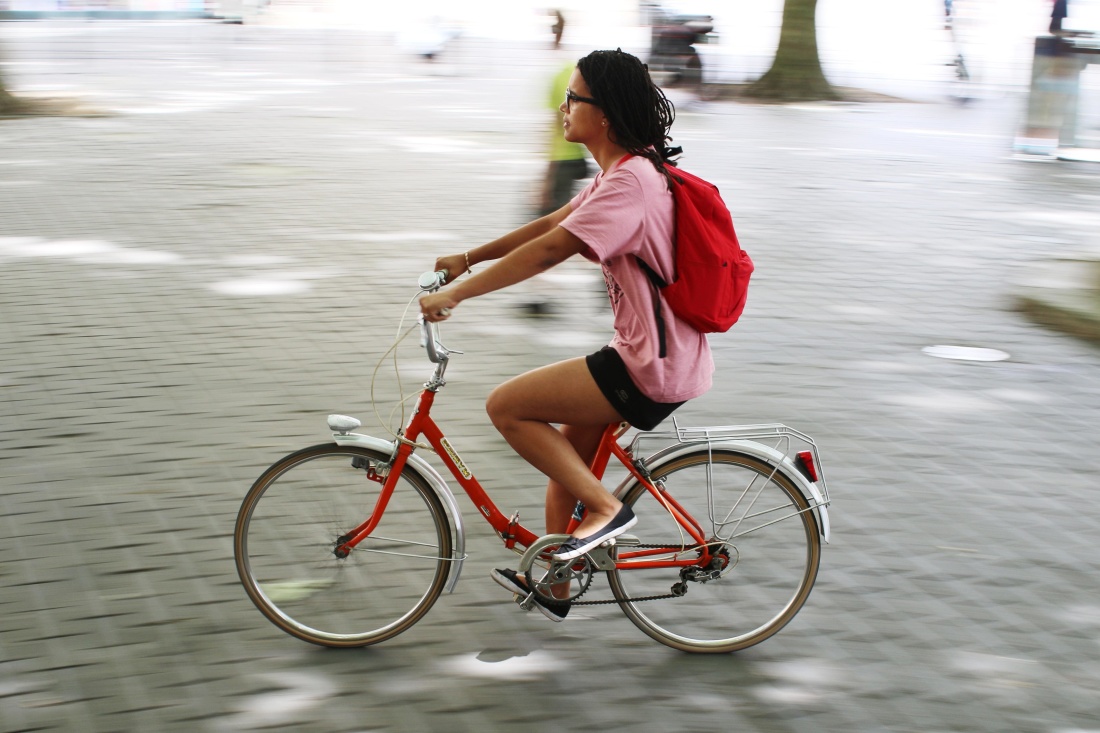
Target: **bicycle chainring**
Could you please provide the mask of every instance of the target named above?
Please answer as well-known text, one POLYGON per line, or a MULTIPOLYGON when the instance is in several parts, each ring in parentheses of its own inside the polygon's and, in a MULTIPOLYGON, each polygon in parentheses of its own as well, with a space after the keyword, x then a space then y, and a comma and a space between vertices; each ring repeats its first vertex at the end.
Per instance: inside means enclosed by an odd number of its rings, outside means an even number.
POLYGON ((569 561, 561 562, 551 561, 548 567, 534 566, 526 572, 527 585, 542 601, 549 602, 574 601, 585 593, 589 589, 596 571, 592 561, 585 555, 569 561), (569 582, 569 595, 565 598, 559 598, 551 593, 552 586, 569 582), (536 573, 541 571, 540 577, 536 578, 536 573))

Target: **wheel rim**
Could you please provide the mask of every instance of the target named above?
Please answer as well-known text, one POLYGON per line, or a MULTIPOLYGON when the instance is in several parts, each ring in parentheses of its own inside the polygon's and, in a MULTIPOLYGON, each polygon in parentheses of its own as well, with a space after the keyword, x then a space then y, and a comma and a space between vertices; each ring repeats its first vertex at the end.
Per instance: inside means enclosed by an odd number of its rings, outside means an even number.
POLYGON ((377 529, 346 558, 337 558, 333 552, 337 539, 367 518, 374 507, 382 485, 368 477, 364 468, 353 467, 353 460, 379 457, 362 449, 327 446, 294 455, 273 467, 256 483, 241 509, 236 536, 238 570, 250 597, 268 618, 285 631, 309 641, 330 646, 358 646, 390 638, 415 623, 438 597, 446 578, 451 550, 449 529, 439 503, 418 477, 408 471, 402 475, 377 529))
MULTIPOLYGON (((665 644, 688 651, 723 652, 745 648, 770 637, 790 621, 804 603, 816 578, 820 552, 816 523, 802 495, 781 475, 773 475, 768 466, 748 456, 715 452, 711 472, 711 499, 707 494, 707 455, 694 454, 674 461, 653 474, 655 480, 664 479, 670 494, 703 523, 707 538, 728 551, 729 559, 717 580, 684 582, 686 593, 681 597, 621 604, 626 615, 647 634, 665 644), (712 513, 705 508, 712 503, 716 510, 712 513)), ((640 521, 632 531, 644 544, 693 545, 689 536, 682 537, 666 510, 640 485, 629 491, 624 500, 633 505, 640 521)), ((632 570, 613 572, 608 576, 617 598, 626 599, 668 594, 681 576, 676 569, 632 570)), ((681 557, 697 557, 698 551, 681 552, 681 557)))

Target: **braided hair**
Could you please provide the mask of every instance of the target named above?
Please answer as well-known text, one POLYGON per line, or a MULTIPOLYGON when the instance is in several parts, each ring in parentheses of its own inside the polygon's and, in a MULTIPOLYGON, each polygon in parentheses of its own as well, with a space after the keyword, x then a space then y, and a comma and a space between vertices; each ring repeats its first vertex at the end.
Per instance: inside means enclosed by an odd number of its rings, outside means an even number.
POLYGON ((668 134, 675 117, 675 107, 650 78, 648 67, 635 56, 618 49, 593 51, 578 61, 577 68, 610 124, 613 141, 635 156, 648 158, 661 173, 668 177, 664 164, 675 166, 674 156, 682 154, 682 148, 666 145, 673 138, 668 134))

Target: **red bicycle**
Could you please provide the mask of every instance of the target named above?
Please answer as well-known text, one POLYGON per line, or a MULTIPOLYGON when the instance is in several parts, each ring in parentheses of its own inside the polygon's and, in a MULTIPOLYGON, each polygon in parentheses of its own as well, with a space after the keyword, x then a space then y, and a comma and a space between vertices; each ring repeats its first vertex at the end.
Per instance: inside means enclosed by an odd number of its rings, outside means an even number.
MULTIPOLYGON (((640 519, 630 535, 623 535, 573 561, 553 562, 549 555, 568 535, 538 535, 498 509, 430 413, 452 353, 439 342, 437 325, 421 321, 423 344, 435 367, 405 428, 392 441, 355 433, 361 422, 352 417, 328 416, 334 442, 306 448, 280 459, 259 477, 245 496, 234 527, 236 569, 251 600, 278 628, 302 640, 329 647, 355 647, 380 643, 409 629, 426 614, 444 590, 454 591, 465 559, 465 523, 448 483, 416 450, 433 450, 509 550, 523 554, 517 568, 526 575, 531 594, 515 599, 530 610, 536 593, 551 600, 550 587, 568 585, 573 604, 616 603, 631 621, 653 639, 683 651, 719 653, 739 650, 766 640, 788 623, 803 606, 817 577, 822 540, 829 541, 828 493, 814 440, 783 425, 681 428, 668 432, 639 432, 625 447, 621 442, 630 428, 626 423, 609 425, 590 468, 601 479, 612 457, 628 472, 614 492, 640 519), (588 595, 597 574, 607 575, 611 598, 588 595), (655 442, 663 447, 641 459, 641 445, 655 442)), ((441 273, 424 273, 419 289, 432 292, 444 282, 441 273)), ((578 524, 582 508, 579 504, 570 531, 578 524)))

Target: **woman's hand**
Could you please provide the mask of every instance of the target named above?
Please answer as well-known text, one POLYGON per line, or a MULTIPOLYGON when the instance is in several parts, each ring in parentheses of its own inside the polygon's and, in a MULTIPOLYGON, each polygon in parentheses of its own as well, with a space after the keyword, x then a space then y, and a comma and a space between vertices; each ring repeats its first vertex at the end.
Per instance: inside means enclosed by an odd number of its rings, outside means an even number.
POLYGON ((435 271, 446 270, 447 276, 446 283, 451 283, 459 276, 467 272, 466 255, 462 254, 458 254, 437 258, 435 265, 435 271))
MULTIPOLYGON (((437 322, 445 320, 450 317, 451 313, 460 301, 452 295, 452 291, 448 289, 422 296, 419 301, 424 319, 430 322, 437 322)), ((447 258, 441 258, 441 262, 447 258)))

